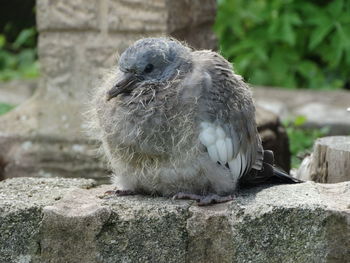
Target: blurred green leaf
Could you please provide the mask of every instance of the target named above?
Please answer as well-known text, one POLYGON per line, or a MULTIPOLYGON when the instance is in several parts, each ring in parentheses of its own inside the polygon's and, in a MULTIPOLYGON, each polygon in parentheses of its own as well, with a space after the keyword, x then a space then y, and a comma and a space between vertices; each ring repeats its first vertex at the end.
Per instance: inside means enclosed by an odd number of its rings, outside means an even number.
POLYGON ((299 14, 297 13, 290 13, 289 15, 289 19, 291 23, 291 24, 296 25, 301 25, 302 23, 302 21, 299 14))
POLYGON ((22 30, 13 44, 13 46, 16 50, 17 49, 24 46, 25 45, 31 45, 33 41, 33 39, 36 33, 34 28, 30 28, 22 30))
MULTIPOLYGON (((39 73, 39 69, 37 60, 36 37, 36 30, 33 28, 29 28, 21 31, 13 43, 7 43, 5 35, 0 35, 0 81, 6 81, 14 79, 29 78, 33 78, 38 77, 39 73)), ((6 28, 11 30, 11 24, 6 28)))
POLYGON ((297 116, 295 119, 282 121, 284 125, 288 135, 290 143, 289 143, 292 156, 292 167, 297 168, 300 164, 302 159, 298 157, 302 157, 306 154, 311 152, 313 144, 316 139, 327 135, 329 131, 329 127, 325 127, 321 129, 313 129, 302 127, 302 125, 306 123, 306 118, 303 116, 297 116))
POLYGON ((302 75, 307 78, 314 76, 317 74, 317 66, 314 62, 306 60, 304 60, 297 64, 296 68, 298 72, 302 75))
POLYGON ((281 36, 284 41, 285 39, 285 42, 291 45, 294 45, 295 41, 295 35, 293 31, 292 26, 288 21, 287 19, 283 19, 286 21, 282 24, 282 32, 281 36))
POLYGON ((5 35, 0 34, 0 48, 2 48, 5 44, 6 43, 6 39, 5 35))
POLYGON ((294 121, 294 126, 298 127, 299 126, 303 126, 301 125, 305 124, 306 120, 306 117, 304 116, 297 116, 294 121))
POLYGON ((14 108, 14 106, 6 103, 1 103, 0 101, 0 115, 2 115, 8 112, 14 108))
POLYGON ((331 1, 327 8, 328 12, 332 15, 332 17, 336 18, 340 15, 341 15, 343 8, 343 0, 334 0, 336 1, 331 1))
POLYGON ((309 49, 311 50, 315 48, 318 44, 322 42, 328 33, 333 29, 334 25, 330 23, 331 24, 323 24, 317 27, 311 34, 311 36, 309 44, 309 49))
POLYGON ((22 69, 22 73, 25 78, 37 78, 38 76, 39 68, 39 64, 37 61, 27 66, 22 69))

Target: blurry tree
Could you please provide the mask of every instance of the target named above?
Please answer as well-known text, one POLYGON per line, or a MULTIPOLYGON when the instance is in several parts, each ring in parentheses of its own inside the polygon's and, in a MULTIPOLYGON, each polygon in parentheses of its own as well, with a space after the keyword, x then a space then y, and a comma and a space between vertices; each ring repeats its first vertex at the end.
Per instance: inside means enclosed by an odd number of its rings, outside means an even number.
POLYGON ((12 0, 10 1, 2 1, 0 12, 0 80, 8 80, 16 78, 29 78, 38 76, 37 49, 37 33, 35 27, 35 15, 34 11, 35 7, 35 0, 12 0))
POLYGON ((307 1, 293 0, 218 0, 218 11, 215 29, 220 41, 221 53, 232 62, 237 71, 245 77, 252 84, 295 88, 295 87, 315 89, 349 87, 350 83, 350 1, 344 0, 313 0, 307 1))

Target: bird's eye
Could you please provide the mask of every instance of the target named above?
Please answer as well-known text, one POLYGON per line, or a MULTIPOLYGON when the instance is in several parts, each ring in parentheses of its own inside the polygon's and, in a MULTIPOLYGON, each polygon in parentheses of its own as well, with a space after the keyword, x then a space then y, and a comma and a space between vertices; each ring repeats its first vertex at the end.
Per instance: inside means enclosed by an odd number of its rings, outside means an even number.
POLYGON ((148 73, 152 72, 154 67, 153 64, 149 64, 145 67, 144 72, 147 73, 148 73))

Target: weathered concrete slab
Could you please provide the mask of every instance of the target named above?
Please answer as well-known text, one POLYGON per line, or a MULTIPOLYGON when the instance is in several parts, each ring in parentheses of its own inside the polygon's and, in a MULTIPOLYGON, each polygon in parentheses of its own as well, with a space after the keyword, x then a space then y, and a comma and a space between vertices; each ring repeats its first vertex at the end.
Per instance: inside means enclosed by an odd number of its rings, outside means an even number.
POLYGON ((0 236, 0 262, 174 262, 291 262, 295 263, 308 262, 347 262, 350 257, 350 182, 324 185, 310 182, 302 184, 292 185, 268 186, 241 191, 232 202, 208 207, 198 207, 193 202, 141 196, 102 198, 104 192, 112 187, 108 185, 91 188, 91 181, 60 179, 32 179, 23 178, 6 180, 0 183, 0 207, 1 233, 6 233, 0 236))

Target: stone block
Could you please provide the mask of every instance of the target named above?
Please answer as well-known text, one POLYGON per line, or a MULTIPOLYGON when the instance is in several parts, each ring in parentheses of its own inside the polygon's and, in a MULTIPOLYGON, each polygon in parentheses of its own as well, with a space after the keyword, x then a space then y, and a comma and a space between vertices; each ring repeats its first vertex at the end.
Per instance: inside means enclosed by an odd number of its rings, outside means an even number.
POLYGON ((62 198, 68 192, 78 188, 91 188, 94 184, 93 180, 79 179, 45 179, 23 178, 18 178, 4 181, 0 183, 0 262, 14 263, 23 262, 41 262, 40 231, 43 214, 43 208, 56 202, 62 198))
POLYGON ((216 11, 216 0, 196 0, 192 1, 182 0, 177 1, 159 0, 146 1, 134 0, 110 0, 108 10, 108 28, 109 32, 130 32, 145 33, 144 37, 149 36, 169 35, 186 42, 196 48, 216 49, 216 39, 211 27, 215 21, 216 11))
POLYGON ((40 35, 38 48, 40 61, 41 65, 41 73, 47 77, 50 78, 63 75, 71 74, 73 70, 74 64, 74 59, 75 55, 74 44, 69 37, 65 36, 46 33, 43 33, 40 35))
POLYGON ((169 0, 171 1, 167 1, 168 13, 168 32, 171 34, 179 30, 188 29, 192 27, 196 27, 205 24, 207 25, 210 24, 212 25, 215 21, 216 13, 216 0, 195 0, 189 1, 185 0, 173 1, 169 0))
POLYGON ((95 187, 91 180, 18 178, 6 180, 0 183, 0 262, 45 262, 49 263, 78 262, 98 263, 109 262, 252 262, 334 263, 347 262, 350 257, 350 182, 327 185, 310 182, 292 185, 262 186, 246 190, 242 189, 231 202, 205 207, 199 207, 192 201, 182 201, 150 196, 105 197, 104 192, 111 189, 110 185, 95 187))
POLYGON ((151 0, 147 1, 133 0, 110 0, 108 10, 108 28, 110 32, 118 31, 127 32, 152 33, 165 33, 167 29, 167 11, 166 6, 164 0, 151 0))
POLYGON ((97 30, 99 27, 99 10, 101 1, 95 0, 37 0, 36 4, 37 24, 39 31, 58 30, 85 30, 90 29, 97 30))
POLYGON ((208 49, 217 50, 217 40, 211 28, 215 21, 216 13, 216 0, 197 0, 189 1, 185 0, 173 1, 168 0, 167 3, 168 10, 167 29, 167 34, 172 36, 180 40, 186 41, 190 45, 198 49, 208 49))

